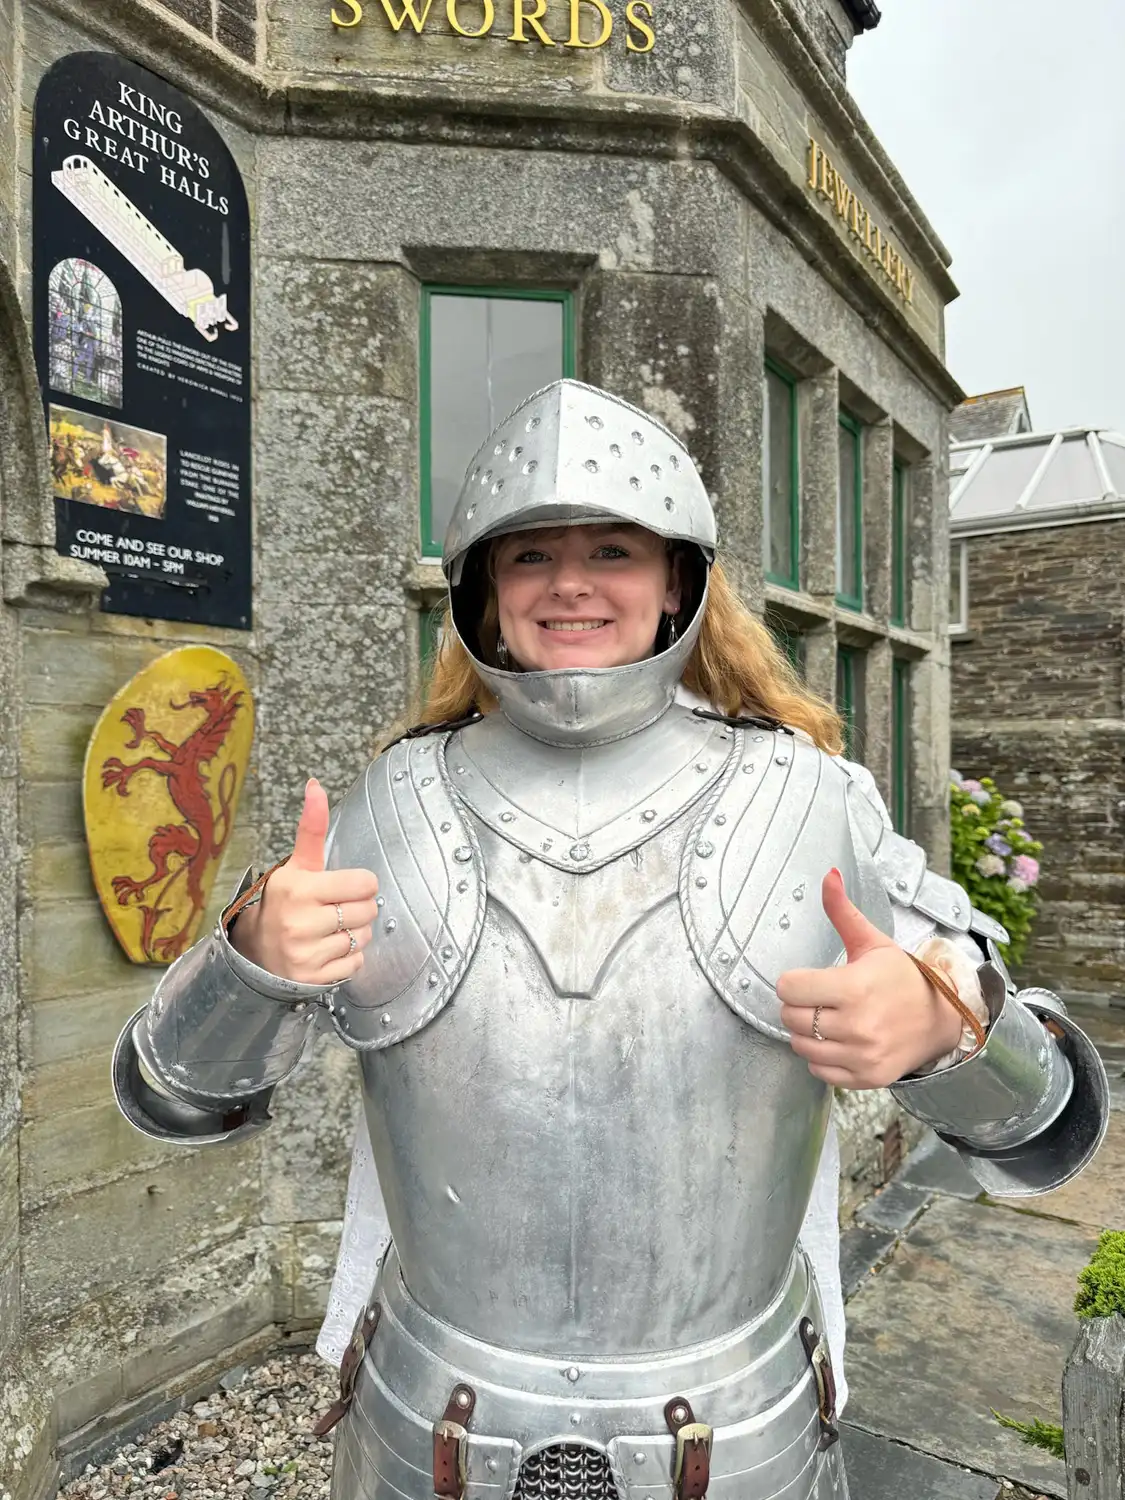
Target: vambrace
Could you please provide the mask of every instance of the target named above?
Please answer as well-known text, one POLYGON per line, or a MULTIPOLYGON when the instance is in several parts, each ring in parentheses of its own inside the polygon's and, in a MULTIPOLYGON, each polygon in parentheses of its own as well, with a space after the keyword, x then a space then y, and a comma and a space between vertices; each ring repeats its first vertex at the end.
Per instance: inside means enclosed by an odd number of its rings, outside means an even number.
POLYGON ((934 1128, 940 1137, 955 1147, 982 1187, 994 1197, 1038 1196, 1061 1186, 1082 1170, 1100 1146, 1108 1125, 1109 1094, 1104 1065, 1089 1038, 1068 1016, 1061 999, 1046 989, 1028 989, 1015 993, 991 942, 993 961, 982 964, 977 973, 991 1017, 985 1044, 970 1057, 923 1077, 908 1077, 891 1086, 891 1093, 906 1110, 934 1128))
MULTIPOLYGON (((255 1134, 269 1123, 268 1102, 275 1086, 293 1071, 301 1057, 322 999, 333 987, 296 983, 268 973, 236 952, 226 933, 225 910, 213 933, 190 948, 163 975, 149 1004, 130 1019, 118 1039, 113 1056, 113 1084, 118 1106, 127 1119, 143 1133, 166 1142, 197 1145, 255 1134)), ((253 877, 248 869, 234 898, 249 888, 253 877)))

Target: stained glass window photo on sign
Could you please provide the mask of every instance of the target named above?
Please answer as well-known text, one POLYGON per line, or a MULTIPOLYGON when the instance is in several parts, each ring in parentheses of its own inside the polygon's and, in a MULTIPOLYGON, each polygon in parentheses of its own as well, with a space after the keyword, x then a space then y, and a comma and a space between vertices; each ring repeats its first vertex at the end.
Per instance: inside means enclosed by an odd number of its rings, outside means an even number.
POLYGON ((112 281, 97 265, 83 259, 73 258, 60 261, 51 271, 48 293, 49 343, 49 382, 52 388, 100 404, 119 408, 122 403, 122 313, 120 297, 112 281))

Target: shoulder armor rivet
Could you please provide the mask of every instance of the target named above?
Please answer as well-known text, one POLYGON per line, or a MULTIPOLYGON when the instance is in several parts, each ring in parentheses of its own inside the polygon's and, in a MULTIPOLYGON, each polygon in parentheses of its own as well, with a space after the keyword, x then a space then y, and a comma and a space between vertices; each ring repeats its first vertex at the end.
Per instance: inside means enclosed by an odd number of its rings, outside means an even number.
POLYGON ((728 965, 731 961, 730 955, 725 952, 720 952, 717 956, 717 962, 721 965, 728 965))
POLYGON ((531 862, 532 856, 525 851, 524 851, 519 854, 519 862, 524 864, 531 862))
POLYGON ((440 975, 436 972, 431 972, 428 976, 427 985, 432 988, 437 986, 440 981, 440 975))
POLYGON ((779 755, 775 757, 776 765, 783 766, 789 764, 789 757, 784 755, 779 755))
POLYGON ((779 925, 783 930, 787 930, 791 924, 790 918, 787 913, 783 913, 779 919, 779 925))
POLYGON ((753 762, 748 762, 743 764, 743 771, 748 774, 753 773, 755 768, 753 762))
POLYGON ((456 862, 461 863, 466 863, 472 860, 472 851, 470 847, 462 845, 457 847, 453 852, 453 857, 456 862))
POLYGON ((590 851, 588 843, 578 843, 571 846, 569 852, 570 858, 576 861, 584 861, 589 857, 590 851))
POLYGON ((748 991, 751 986, 751 982, 748 978, 744 978, 740 981, 739 988, 743 991, 748 991))
POLYGON ((462 1389, 457 1394, 457 1404, 462 1407, 467 1407, 470 1402, 470 1396, 467 1390, 462 1389))
POLYGON ((405 778, 405 772, 400 770, 400 771, 395 772, 392 778, 394 782, 402 782, 405 778))
POLYGON ((706 888, 708 883, 706 877, 697 877, 695 882, 696 888, 702 889, 706 888))
POLYGON ((962 910, 960 904, 954 904, 952 908, 952 912, 955 917, 960 917, 962 910))
POLYGON ((581 1412, 573 1412, 570 1416, 569 1420, 571 1425, 576 1427, 580 1425, 582 1420, 581 1412))
POLYGON ((575 1366, 570 1366, 565 1372, 565 1376, 569 1382, 574 1383, 578 1381, 580 1377, 580 1370, 575 1366))
POLYGON ((434 778, 431 776, 427 776, 421 779, 421 787, 427 787, 432 784, 434 778))
POLYGON ((699 857, 704 858, 709 857, 713 852, 713 845, 706 840, 702 840, 695 845, 695 852, 699 857))
POLYGON ((377 896, 376 901, 377 909, 382 909, 385 904, 385 898, 382 896, 377 896))
POLYGON ((468 887, 468 882, 464 880, 457 882, 456 889, 458 893, 463 893, 467 891, 468 887))
POLYGON ((698 762, 695 766, 696 771, 702 773, 706 772, 708 768, 706 764, 702 762, 698 762))
POLYGON ((643 821, 650 822, 656 819, 656 811, 650 808, 644 810, 641 814, 643 821))
POLYGON ((461 766, 456 767, 456 774, 461 775, 466 774, 467 770, 466 766, 461 765, 461 766))
POLYGON ((904 879, 901 878, 895 881, 895 889, 904 893, 908 890, 908 882, 904 879))
POLYGON ((446 833, 450 831, 452 826, 450 822, 446 821, 440 825, 440 830, 442 833, 446 833))
POLYGON ((385 931, 391 933, 395 931, 397 927, 397 920, 393 918, 389 918, 385 924, 385 931))
POLYGON ((758 743, 762 743, 764 740, 764 736, 761 734, 755 734, 753 737, 753 742, 758 743))
POLYGON ((724 826, 728 820, 725 814, 719 814, 714 819, 715 826, 724 826))
POLYGON ((454 956, 454 949, 448 945, 441 950, 441 957, 448 962, 454 956))
POLYGON ((633 1460, 636 1465, 643 1465, 646 1460, 646 1454, 642 1451, 636 1451, 633 1456, 633 1460))
POLYGON ((389 1013, 383 1013, 380 1018, 381 1025, 388 1028, 391 1024, 391 1017, 389 1013))
POLYGON ((685 1409, 682 1405, 678 1405, 673 1410, 671 1414, 673 1419, 678 1422, 682 1422, 686 1419, 687 1413, 685 1409))
POLYGON ((500 821, 504 823, 510 823, 514 821, 515 815, 509 811, 506 811, 500 814, 500 821))
POLYGON ((489 1473, 496 1473, 498 1469, 498 1463, 496 1459, 491 1457, 486 1460, 486 1467, 489 1473))

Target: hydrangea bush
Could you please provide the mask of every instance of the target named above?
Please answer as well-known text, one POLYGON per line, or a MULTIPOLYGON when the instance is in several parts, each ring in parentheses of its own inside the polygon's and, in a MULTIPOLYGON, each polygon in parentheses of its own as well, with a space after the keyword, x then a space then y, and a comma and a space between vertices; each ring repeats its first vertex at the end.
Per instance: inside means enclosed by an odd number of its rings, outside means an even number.
POLYGON ((1021 961, 1037 910, 1041 843, 1029 836, 1023 822, 1023 807, 1016 801, 1005 798, 991 778, 971 779, 951 771, 951 833, 953 878, 966 889, 974 906, 1003 923, 1011 939, 1004 957, 1013 964, 1021 961))

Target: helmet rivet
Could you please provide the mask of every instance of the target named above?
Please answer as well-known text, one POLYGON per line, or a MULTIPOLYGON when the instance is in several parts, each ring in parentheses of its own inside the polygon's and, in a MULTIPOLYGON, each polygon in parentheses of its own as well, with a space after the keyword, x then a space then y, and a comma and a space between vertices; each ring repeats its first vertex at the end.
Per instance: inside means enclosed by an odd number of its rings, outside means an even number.
POLYGON ((578 1381, 580 1377, 580 1370, 575 1366, 570 1366, 565 1372, 566 1379, 573 1384, 578 1381))

